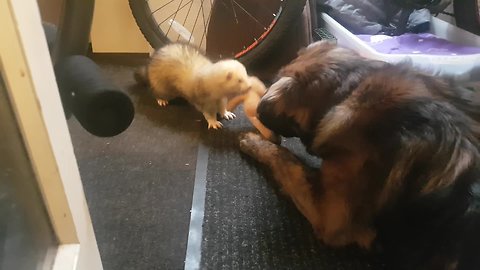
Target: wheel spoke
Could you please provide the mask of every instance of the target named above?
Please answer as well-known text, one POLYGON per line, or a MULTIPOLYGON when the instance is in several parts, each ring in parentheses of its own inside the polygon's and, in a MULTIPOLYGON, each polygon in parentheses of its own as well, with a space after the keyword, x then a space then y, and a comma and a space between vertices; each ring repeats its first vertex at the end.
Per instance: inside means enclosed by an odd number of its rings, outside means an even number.
POLYGON ((204 32, 202 33, 202 37, 200 42, 200 46, 201 48, 201 44, 202 44, 207 32, 211 18, 213 11, 212 13, 213 5, 212 0, 210 0, 210 12, 206 22, 206 27, 204 28, 204 32))
POLYGON ((201 39, 199 44, 199 48, 201 48, 203 41, 203 39, 207 30, 207 25, 205 19, 205 15, 203 5, 203 1, 201 6, 202 14, 202 18, 204 26, 204 28, 201 39))
POLYGON ((236 13, 235 8, 233 2, 233 0, 230 0, 231 5, 235 20, 236 24, 237 24, 239 23, 237 14, 236 13))
MULTIPOLYGON (((169 18, 177 13, 184 8, 189 4, 193 2, 193 0, 191 0, 189 1, 182 6, 174 12, 167 16, 166 19, 159 23, 158 22, 158 26, 159 26, 169 19, 169 18)), ((183 3, 183 0, 182 1, 183 3)))
MULTIPOLYGON (((200 7, 197 13, 196 19, 195 19, 193 27, 191 32, 190 37, 188 41, 190 43, 192 37, 198 20, 200 13, 201 9, 200 7)), ((203 5, 203 1, 205 0, 201 0, 201 1, 200 5, 202 6, 203 5)))
MULTIPOLYGON (((177 8, 177 10, 174 14, 174 16, 172 20, 175 21, 176 16, 178 13, 180 9, 181 3, 182 5, 183 0, 181 0, 177 8)), ((172 24, 171 22, 167 31, 166 35, 168 38, 168 34, 173 24, 173 21, 172 24)))
POLYGON ((262 27, 263 27, 264 30, 267 30, 267 27, 265 26, 259 21, 249 12, 242 6, 236 1, 235 0, 231 0, 239 7, 250 17, 257 23, 262 27))
POLYGON ((202 3, 200 9, 201 7, 202 14, 202 18, 204 26, 204 30, 206 27, 205 15, 203 5, 203 0, 202 1, 202 3))
MULTIPOLYGON (((187 15, 186 15, 184 20, 182 24, 183 25, 187 24, 186 23, 186 21, 188 17, 190 12, 193 5, 193 1, 191 1, 191 4, 187 12, 187 15)), ((180 36, 178 36, 177 38, 177 42, 178 40, 180 36)))
MULTIPOLYGON (((168 2, 155 10, 156 11, 151 12, 152 15, 169 4, 175 1, 176 0, 172 0, 168 2)), ((148 0, 147 1, 148 3, 148 0)))

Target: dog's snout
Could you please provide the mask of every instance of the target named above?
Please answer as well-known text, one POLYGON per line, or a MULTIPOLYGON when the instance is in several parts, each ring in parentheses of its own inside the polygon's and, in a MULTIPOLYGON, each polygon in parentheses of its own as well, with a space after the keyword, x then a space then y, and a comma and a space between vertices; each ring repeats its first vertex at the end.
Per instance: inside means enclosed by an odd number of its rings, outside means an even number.
POLYGON ((295 121, 291 118, 282 113, 278 114, 275 109, 275 104, 272 100, 266 99, 262 99, 259 104, 257 108, 257 117, 262 123, 264 125, 271 130, 277 134, 281 135, 285 137, 292 137, 297 136, 295 129, 297 125, 295 121))
POLYGON ((268 122, 268 119, 273 117, 270 116, 272 108, 270 107, 272 106, 268 101, 263 98, 262 98, 259 103, 257 107, 257 117, 265 126, 265 122, 268 122))

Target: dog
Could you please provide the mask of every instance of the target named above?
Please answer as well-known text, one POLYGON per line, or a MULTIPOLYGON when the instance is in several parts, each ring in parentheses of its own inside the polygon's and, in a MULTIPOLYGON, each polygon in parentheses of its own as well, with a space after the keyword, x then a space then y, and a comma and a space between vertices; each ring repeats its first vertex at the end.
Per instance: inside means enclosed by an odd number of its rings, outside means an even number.
POLYGON ((287 137, 299 137, 309 153, 323 159, 320 168, 309 168, 285 148, 251 133, 240 138, 240 150, 271 169, 275 179, 312 226, 315 234, 326 244, 333 247, 355 245, 367 249, 381 250, 389 269, 466 270, 480 269, 480 168, 478 114, 478 99, 473 92, 455 86, 447 80, 439 79, 414 71, 407 66, 366 59, 352 51, 326 42, 318 42, 299 52, 298 57, 279 71, 278 79, 262 98, 257 108, 259 120, 275 133, 287 137))

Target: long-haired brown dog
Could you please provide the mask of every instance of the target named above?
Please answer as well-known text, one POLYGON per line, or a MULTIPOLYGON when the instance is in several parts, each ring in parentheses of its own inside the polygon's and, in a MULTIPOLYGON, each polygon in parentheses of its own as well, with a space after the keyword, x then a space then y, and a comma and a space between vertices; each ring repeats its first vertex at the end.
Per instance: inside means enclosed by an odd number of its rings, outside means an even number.
POLYGON ((308 168, 286 149, 252 134, 244 135, 240 142, 241 150, 271 169, 276 180, 311 224, 317 236, 328 245, 339 246, 355 244, 368 249, 374 244, 384 251, 389 269, 480 269, 480 159, 477 139, 479 132, 477 121, 479 108, 475 106, 474 93, 466 89, 456 88, 450 83, 412 71, 407 67, 365 59, 353 52, 321 41, 300 52, 298 57, 280 71, 278 80, 269 89, 258 106, 259 119, 274 132, 287 137, 299 137, 309 152, 323 159, 320 169, 308 168))

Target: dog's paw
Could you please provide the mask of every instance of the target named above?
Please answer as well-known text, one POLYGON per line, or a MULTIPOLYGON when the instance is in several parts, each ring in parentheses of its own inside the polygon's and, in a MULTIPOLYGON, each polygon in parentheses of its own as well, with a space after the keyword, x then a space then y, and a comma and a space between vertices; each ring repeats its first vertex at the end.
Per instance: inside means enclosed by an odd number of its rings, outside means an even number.
POLYGON ((233 113, 229 111, 226 111, 223 115, 222 117, 225 119, 230 120, 234 119, 235 117, 236 119, 236 115, 233 113))
POLYGON ((168 100, 161 99, 157 99, 157 101, 158 105, 162 107, 167 106, 169 102, 168 101, 168 100))
POLYGON ((264 141, 264 139, 259 135, 254 133, 248 132, 250 133, 241 134, 239 138, 240 140, 240 150, 246 154, 252 156, 256 156, 256 153, 260 150, 262 141, 264 141))
POLYGON ((220 122, 216 120, 207 120, 208 124, 208 129, 221 129, 223 126, 224 125, 220 122))
POLYGON ((247 133, 240 134, 239 139, 241 140, 239 141, 243 141, 250 142, 259 141, 263 140, 261 136, 256 133, 251 132, 247 132, 247 133))

